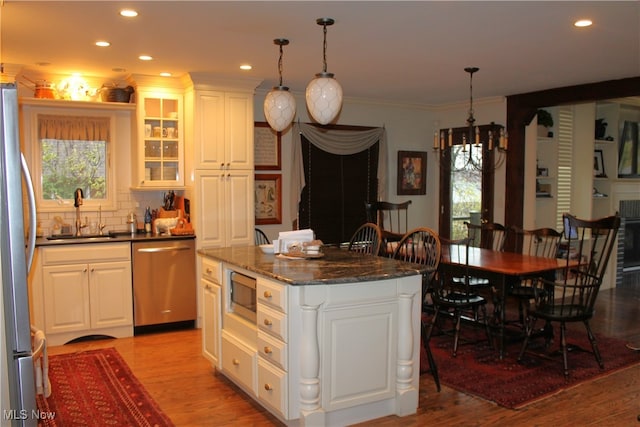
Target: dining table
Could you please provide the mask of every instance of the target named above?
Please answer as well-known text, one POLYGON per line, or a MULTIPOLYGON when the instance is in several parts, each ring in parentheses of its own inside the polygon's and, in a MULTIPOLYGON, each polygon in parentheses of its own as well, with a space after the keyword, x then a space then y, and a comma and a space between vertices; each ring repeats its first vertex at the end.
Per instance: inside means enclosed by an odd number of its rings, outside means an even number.
POLYGON ((556 271, 579 264, 575 261, 570 261, 568 266, 566 259, 537 257, 520 253, 494 250, 476 247, 468 247, 468 251, 464 245, 443 245, 439 267, 442 272, 452 274, 465 275, 468 268, 468 274, 473 276, 487 279, 493 284, 497 286, 499 296, 497 300, 499 316, 497 320, 499 354, 499 358, 503 360, 504 354, 505 326, 506 326, 505 315, 506 296, 510 286, 528 278, 541 277, 547 279, 554 280, 556 271))

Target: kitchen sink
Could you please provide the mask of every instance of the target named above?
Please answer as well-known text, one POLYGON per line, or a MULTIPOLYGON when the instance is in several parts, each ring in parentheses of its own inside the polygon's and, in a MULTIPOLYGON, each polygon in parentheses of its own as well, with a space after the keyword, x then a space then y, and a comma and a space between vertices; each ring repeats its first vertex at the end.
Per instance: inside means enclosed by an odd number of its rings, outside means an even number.
POLYGON ((71 240, 76 241, 98 241, 112 239, 118 236, 114 233, 107 233, 109 234, 99 235, 98 234, 92 235, 83 235, 79 236, 73 235, 59 235, 51 236, 47 237, 47 240, 58 241, 67 241, 71 240))

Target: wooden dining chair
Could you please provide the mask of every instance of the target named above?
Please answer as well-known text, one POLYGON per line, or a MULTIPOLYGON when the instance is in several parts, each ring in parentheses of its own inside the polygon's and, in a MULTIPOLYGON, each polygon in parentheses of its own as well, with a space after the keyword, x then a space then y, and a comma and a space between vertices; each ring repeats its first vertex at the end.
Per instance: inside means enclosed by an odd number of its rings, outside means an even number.
POLYGON ((375 223, 379 226, 382 232, 383 240, 383 248, 389 256, 393 256, 394 245, 389 244, 398 241, 408 232, 408 207, 413 201, 409 200, 401 203, 394 203, 386 201, 369 202, 365 202, 365 209, 367 221, 375 223))
MULTIPOLYGON (((508 231, 514 238, 514 243, 516 248, 521 248, 522 253, 528 255, 547 258, 556 258, 560 247, 562 237, 562 233, 550 228, 540 228, 531 230, 527 230, 517 227, 511 227, 508 231)), ((530 301, 534 299, 534 288, 530 279, 525 279, 513 285, 509 288, 508 295, 517 299, 518 303, 518 319, 523 328, 526 324, 526 320, 524 316, 528 309, 530 301)))
MULTIPOLYGON (((579 219, 567 213, 563 217, 565 226, 564 237, 566 241, 561 248, 561 256, 566 259, 566 267, 558 273, 555 280, 540 278, 534 281, 534 303, 527 312, 529 320, 526 329, 526 336, 517 359, 521 361, 528 345, 537 320, 541 319, 548 322, 556 322, 560 324, 560 341, 563 358, 565 379, 569 377, 568 358, 568 346, 566 340, 566 323, 583 322, 596 360, 602 370, 604 366, 596 340, 588 323, 594 314, 594 306, 613 249, 616 244, 616 238, 620 224, 620 218, 618 214, 600 219, 592 220, 579 219), (577 262, 577 266, 572 266, 571 262, 577 262)), ((547 344, 551 337, 547 336, 547 344)))
POLYGON ((438 279, 433 281, 433 290, 431 294, 434 306, 434 313, 425 333, 427 342, 429 341, 434 327, 437 323, 438 317, 448 313, 454 322, 454 340, 452 354, 456 358, 459 341, 462 316, 469 311, 473 319, 480 321, 484 328, 490 345, 492 345, 491 333, 489 327, 486 309, 487 299, 477 293, 470 283, 469 264, 470 239, 452 240, 441 239, 441 252, 451 254, 453 250, 458 252, 457 260, 464 257, 465 263, 462 268, 462 276, 456 276, 465 278, 464 282, 454 281, 452 272, 443 270, 439 272, 438 279))
POLYGON ((468 232, 468 237, 472 246, 499 251, 503 251, 506 235, 506 229, 502 224, 493 222, 484 222, 480 224, 474 224, 465 221, 464 224, 466 225, 468 232))
MULTIPOLYGON (((499 251, 503 251, 506 238, 506 229, 502 224, 493 222, 483 222, 480 224, 475 224, 465 221, 464 223, 467 228, 468 235, 467 236, 470 246, 499 251)), ((499 298, 506 297, 498 294, 498 287, 491 283, 490 279, 472 276, 467 279, 470 287, 487 288, 486 292, 476 290, 476 292, 483 292, 485 297, 490 297, 494 307, 493 314, 496 319, 504 315, 498 310, 501 305, 499 298)), ((459 284, 464 284, 467 278, 462 277, 452 279, 459 284)))
POLYGON ((382 236, 380 228, 374 223, 369 223, 369 222, 360 226, 353 235, 348 245, 347 250, 372 255, 379 255, 381 250, 382 240, 382 236))
POLYGON ((269 244, 271 243, 269 239, 266 235, 261 229, 257 228, 255 228, 255 245, 258 246, 264 244, 269 244))
POLYGON ((432 284, 437 272, 441 254, 441 244, 438 234, 432 229, 425 227, 420 227, 411 230, 405 234, 397 244, 394 250, 392 257, 395 259, 425 266, 428 269, 423 273, 422 294, 422 311, 421 334, 423 343, 427 356, 430 370, 434 378, 438 393, 441 389, 437 366, 433 357, 430 345, 430 341, 426 333, 425 313, 428 302, 427 297, 433 290, 432 284))

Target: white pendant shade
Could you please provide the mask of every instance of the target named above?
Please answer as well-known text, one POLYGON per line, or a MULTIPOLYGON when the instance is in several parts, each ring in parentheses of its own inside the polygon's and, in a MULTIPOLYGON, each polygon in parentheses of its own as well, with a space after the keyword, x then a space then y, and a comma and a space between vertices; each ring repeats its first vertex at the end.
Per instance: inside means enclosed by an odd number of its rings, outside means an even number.
POLYGON ((282 131, 290 125, 296 113, 296 104, 295 99, 286 87, 281 86, 275 87, 266 95, 264 102, 264 111, 265 117, 271 128, 278 132, 282 131))
POLYGON ((327 124, 333 121, 341 110, 343 95, 341 86, 331 73, 319 73, 308 85, 306 91, 306 104, 309 111, 314 120, 323 125, 327 124))

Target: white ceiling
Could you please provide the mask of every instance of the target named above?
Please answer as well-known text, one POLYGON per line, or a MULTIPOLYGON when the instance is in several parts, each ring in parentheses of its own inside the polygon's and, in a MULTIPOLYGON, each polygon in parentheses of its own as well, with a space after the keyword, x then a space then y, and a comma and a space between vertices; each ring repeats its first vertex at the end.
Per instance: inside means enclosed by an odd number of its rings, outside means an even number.
POLYGON ((481 69, 474 77, 474 98, 493 97, 640 75, 640 2, 636 1, 495 1, 346 1, 251 2, 187 1, 0 1, 1 38, 0 43, 0 62, 25 66, 24 74, 84 72, 111 82, 131 73, 153 75, 169 70, 177 76, 189 72, 208 72, 229 77, 249 76, 264 80, 259 88, 266 90, 277 84, 278 47, 272 43, 274 38, 284 37, 291 41, 284 51, 284 84, 296 92, 303 92, 309 80, 322 69, 322 27, 316 24, 317 17, 332 17, 337 22, 327 30, 327 66, 342 85, 345 97, 428 105, 467 101, 469 94, 468 76, 462 69, 475 65, 481 69), (124 7, 132 7, 140 11, 136 19, 123 19, 117 12, 124 7), (583 17, 593 19, 594 26, 584 29, 573 28, 573 21, 583 17), (111 47, 101 49, 93 45, 99 39, 110 40, 111 47), (136 58, 142 53, 154 56, 155 61, 141 62, 136 58), (243 63, 253 64, 253 71, 241 72, 238 66, 243 63), (112 68, 125 68, 126 72, 113 72, 112 68), (35 65, 41 62, 51 63, 45 67, 35 65))

